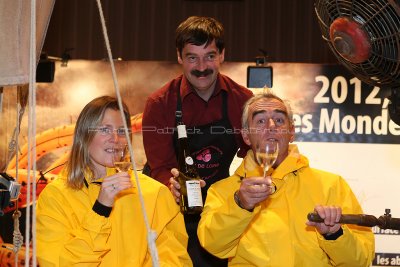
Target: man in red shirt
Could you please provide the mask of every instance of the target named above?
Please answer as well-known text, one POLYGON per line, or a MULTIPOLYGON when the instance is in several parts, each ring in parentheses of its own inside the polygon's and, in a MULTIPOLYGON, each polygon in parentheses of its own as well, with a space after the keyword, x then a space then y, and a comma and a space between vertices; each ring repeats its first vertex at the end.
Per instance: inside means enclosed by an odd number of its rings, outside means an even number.
MULTIPOLYGON (((240 134, 241 124, 240 120, 244 103, 252 96, 252 92, 219 72, 220 67, 224 60, 223 25, 213 18, 193 16, 181 23, 176 30, 176 45, 178 62, 183 66, 183 74, 171 81, 155 92, 147 99, 142 122, 144 148, 150 170, 150 176, 167 185, 172 175, 170 170, 177 167, 176 150, 176 126, 178 122, 182 122, 187 126, 190 150, 201 178, 206 182, 203 188, 203 200, 205 198, 208 187, 215 182, 229 176, 229 168, 234 156, 244 157, 249 148, 243 141, 240 134)), ((196 233, 199 216, 184 216, 189 239, 188 250, 195 266, 226 266, 226 262, 222 262, 201 248, 198 242, 196 233)))

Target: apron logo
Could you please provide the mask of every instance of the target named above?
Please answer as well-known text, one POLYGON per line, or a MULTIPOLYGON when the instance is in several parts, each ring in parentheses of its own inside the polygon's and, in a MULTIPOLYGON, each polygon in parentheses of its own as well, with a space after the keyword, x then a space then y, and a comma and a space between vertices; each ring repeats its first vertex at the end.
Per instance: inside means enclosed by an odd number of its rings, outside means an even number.
MULTIPOLYGON (((215 175, 214 172, 217 171, 220 166, 220 162, 219 162, 222 157, 223 153, 222 150, 215 146, 210 146, 203 148, 195 153, 194 153, 196 161, 197 168, 199 169, 212 171, 214 173, 211 175, 215 175)), ((207 177, 208 177, 210 173, 208 173, 207 177)), ((203 179, 205 179, 204 176, 203 179)))
POLYGON ((210 149, 206 149, 202 151, 196 156, 197 161, 198 160, 199 161, 208 162, 210 161, 212 157, 211 154, 210 149))

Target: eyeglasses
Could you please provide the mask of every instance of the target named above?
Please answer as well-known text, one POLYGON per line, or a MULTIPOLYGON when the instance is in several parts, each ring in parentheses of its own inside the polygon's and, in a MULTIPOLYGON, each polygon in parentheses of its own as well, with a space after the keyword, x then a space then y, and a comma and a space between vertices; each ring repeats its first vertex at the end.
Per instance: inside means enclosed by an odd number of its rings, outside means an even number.
MULTIPOLYGON (((103 136, 110 136, 114 133, 115 133, 120 137, 124 137, 126 136, 125 132, 126 133, 124 128, 120 128, 114 129, 110 127, 104 126, 99 126, 101 127, 96 127, 88 129, 91 131, 94 131, 98 133, 103 136)), ((129 133, 132 131, 128 130, 128 134, 129 133)))

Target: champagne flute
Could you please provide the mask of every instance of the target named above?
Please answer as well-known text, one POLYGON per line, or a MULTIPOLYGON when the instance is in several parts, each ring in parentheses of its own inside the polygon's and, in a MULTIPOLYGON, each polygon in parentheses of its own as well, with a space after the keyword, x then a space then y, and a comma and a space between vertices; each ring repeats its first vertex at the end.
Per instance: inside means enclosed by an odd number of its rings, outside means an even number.
POLYGON ((114 147, 113 152, 113 163, 118 172, 126 172, 130 169, 131 165, 131 159, 128 146, 125 144, 118 144, 114 147))
MULTIPOLYGON (((270 168, 274 165, 278 156, 279 152, 279 146, 277 140, 272 139, 268 139, 266 140, 262 140, 257 144, 256 149, 256 158, 258 163, 263 169, 263 176, 266 177, 270 168)), ((275 192, 276 190, 276 186, 272 181, 272 185, 270 186, 271 192, 271 194, 275 192)))

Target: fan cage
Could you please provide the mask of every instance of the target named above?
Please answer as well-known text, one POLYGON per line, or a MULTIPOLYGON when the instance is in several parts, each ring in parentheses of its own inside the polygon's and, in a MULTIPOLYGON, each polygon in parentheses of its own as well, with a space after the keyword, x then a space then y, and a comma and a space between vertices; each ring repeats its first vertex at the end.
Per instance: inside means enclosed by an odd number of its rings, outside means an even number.
POLYGON ((323 38, 327 43, 341 64, 343 65, 353 73, 361 80, 369 84, 381 87, 400 87, 400 5, 395 3, 391 0, 316 0, 315 5, 315 10, 317 15, 323 38), (346 17, 356 21, 367 34, 371 44, 371 55, 367 60, 361 63, 352 63, 341 56, 330 41, 330 26, 336 19, 342 17, 346 17))

